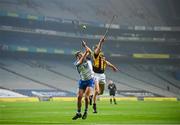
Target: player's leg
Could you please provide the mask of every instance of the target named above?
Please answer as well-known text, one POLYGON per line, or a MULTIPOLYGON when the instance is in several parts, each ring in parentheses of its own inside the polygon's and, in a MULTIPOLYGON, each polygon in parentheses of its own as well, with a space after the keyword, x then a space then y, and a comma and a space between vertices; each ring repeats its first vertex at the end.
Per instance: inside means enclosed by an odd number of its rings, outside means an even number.
POLYGON ((99 82, 97 81, 95 81, 94 94, 93 99, 93 103, 96 103, 96 97, 99 93, 100 89, 99 91, 99 82))
POLYGON ((95 81, 96 80, 92 79, 92 87, 90 87, 90 91, 89 100, 89 104, 92 105, 93 98, 94 90, 94 85, 95 87, 94 83, 95 85, 95 81))
POLYGON ((96 91, 95 89, 94 99, 93 110, 94 108, 94 113, 97 113, 97 104, 96 106, 97 97, 98 95, 102 95, 103 94, 106 81, 105 80, 105 74, 98 74, 95 78, 95 87, 96 91))
POLYGON ((82 101, 84 90, 80 89, 78 93, 78 97, 77 108, 78 109, 77 112, 80 113, 81 113, 82 101))
POLYGON ((95 86, 93 100, 93 111, 94 109, 93 113, 97 113, 96 100, 97 102, 97 96, 99 93, 99 84, 97 80, 95 80, 95 86))
POLYGON ((77 99, 77 111, 76 115, 71 119, 75 120, 82 117, 81 113, 82 99, 84 91, 85 90, 79 89, 77 99))
POLYGON ((106 78, 105 74, 101 74, 99 77, 99 95, 102 95, 104 92, 106 82, 106 78))
POLYGON ((102 95, 104 93, 105 85, 104 81, 100 81, 99 84, 99 95, 102 95))
POLYGON ((97 104, 96 106, 97 97, 98 95, 102 95, 104 91, 104 88, 105 84, 99 84, 98 82, 96 83, 95 84, 95 90, 96 88, 93 98, 94 98, 93 109, 94 110, 93 113, 97 113, 97 104))
POLYGON ((112 104, 112 94, 110 92, 110 104, 112 104))
POLYGON ((89 96, 91 92, 92 88, 94 88, 94 80, 92 79, 89 80, 85 82, 87 82, 85 92, 85 109, 84 113, 82 117, 82 119, 86 119, 87 118, 88 106, 88 100, 89 102, 88 98, 89 100, 89 96))
POLYGON ((114 104, 117 104, 115 97, 115 91, 113 94, 113 98, 114 104))
POLYGON ((88 106, 89 101, 88 100, 90 92, 90 87, 87 87, 85 91, 85 98, 84 96, 85 102, 85 109, 84 113, 82 117, 82 119, 86 119, 87 118, 88 106))
POLYGON ((93 103, 97 102, 96 101, 96 99, 95 95, 96 97, 99 93, 99 74, 95 73, 94 76, 94 92, 93 103))
POLYGON ((88 108, 88 100, 90 92, 90 87, 87 87, 85 91, 85 112, 87 112, 88 108))
POLYGON ((82 99, 85 88, 84 84, 82 80, 79 80, 79 90, 77 96, 77 111, 76 115, 71 119, 75 120, 82 117, 81 113, 82 99))
POLYGON ((92 105, 93 98, 94 90, 95 84, 94 86, 95 82, 94 73, 93 75, 93 80, 92 78, 93 82, 93 86, 89 88, 91 89, 89 97, 89 104, 92 105))
POLYGON ((92 88, 91 91, 91 93, 89 97, 89 104, 92 105, 93 98, 94 88, 92 88))
POLYGON ((97 99, 97 95, 99 94, 99 75, 95 73, 94 76, 94 89, 93 102, 93 113, 97 113, 96 103, 97 99))

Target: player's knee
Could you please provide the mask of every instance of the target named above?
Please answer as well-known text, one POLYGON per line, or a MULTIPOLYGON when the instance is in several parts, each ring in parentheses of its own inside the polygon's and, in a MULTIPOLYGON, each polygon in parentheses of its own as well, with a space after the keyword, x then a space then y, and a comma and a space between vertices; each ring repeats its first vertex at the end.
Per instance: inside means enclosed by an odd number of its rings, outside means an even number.
POLYGON ((99 90, 97 88, 95 91, 95 94, 99 94, 99 90))
POLYGON ((84 96, 86 97, 84 98, 88 98, 90 94, 90 92, 86 92, 84 96))
POLYGON ((96 89, 95 92, 99 92, 99 89, 96 89))
POLYGON ((104 92, 104 88, 101 87, 99 93, 99 95, 102 95, 104 92))
POLYGON ((101 91, 100 90, 99 95, 101 95, 105 92, 103 91, 101 91))
POLYGON ((89 95, 87 94, 85 94, 84 98, 87 99, 89 98, 89 95))
POLYGON ((78 95, 78 100, 82 99, 83 96, 82 95, 78 95))

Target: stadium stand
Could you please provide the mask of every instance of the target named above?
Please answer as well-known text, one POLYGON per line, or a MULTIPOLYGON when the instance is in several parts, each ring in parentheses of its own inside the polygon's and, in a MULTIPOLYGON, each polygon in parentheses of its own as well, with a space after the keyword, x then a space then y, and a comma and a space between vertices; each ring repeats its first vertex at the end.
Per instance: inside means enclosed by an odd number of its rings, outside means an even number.
POLYGON ((154 95, 161 96, 175 96, 174 94, 170 94, 165 92, 164 93, 162 89, 157 89, 159 88, 146 84, 146 83, 136 79, 129 77, 128 77, 125 75, 116 75, 111 77, 113 78, 111 79, 114 79, 118 81, 122 81, 122 82, 134 87, 138 88, 142 90, 154 93, 154 95))
POLYGON ((0 88, 0 98, 3 97, 27 97, 27 96, 14 92, 9 90, 3 89, 0 88))
MULTIPOLYGON (((171 9, 168 1, 165 1, 161 2, 161 0, 157 1, 151 0, 147 1, 141 0, 138 2, 130 0, 122 1, 124 0, 115 0, 111 1, 107 0, 101 1, 95 1, 87 0, 89 1, 79 0, 75 1, 71 0, 72 1, 60 0, 62 1, 56 0, 49 1, 47 0, 38 0, 40 1, 32 0, 23 1, 13 0, 15 1, 7 0, 1 0, 0 8, 3 10, 6 10, 14 12, 15 11, 34 14, 37 15, 41 15, 57 17, 63 17, 67 19, 85 20, 87 21, 102 22, 104 23, 108 21, 108 19, 112 17, 112 14, 120 16, 119 17, 119 19, 114 22, 118 24, 129 25, 148 25, 150 26, 155 24, 158 25, 164 25, 168 23, 169 23, 162 19, 168 19, 164 17, 172 17, 172 9, 171 9), (171 10, 170 12, 165 14, 163 12, 168 9, 171 10), (162 6, 166 6, 166 9, 164 8, 162 6)), ((173 25, 172 21, 171 21, 170 25, 173 25)), ((172 2, 171 5, 173 6, 172 2)))
MULTIPOLYGON (((80 38, 59 37, 55 36, 43 35, 30 34, 26 33, 8 32, 2 32, 2 36, 0 39, 0 43, 2 44, 18 46, 27 47, 47 48, 59 48, 64 50, 65 54, 72 50, 76 49, 76 50, 80 49, 80 38), (16 37, 16 39, 13 38, 16 37)), ((180 53, 180 46, 178 41, 176 42, 170 42, 162 44, 161 42, 153 43, 155 42, 126 42, 112 41, 108 40, 107 44, 104 45, 105 52, 108 54, 113 53, 125 54, 140 53, 162 53, 175 54, 180 53), (113 42, 115 44, 110 44, 113 42), (153 45, 156 44, 156 46, 153 45)), ((85 41, 88 41, 88 45, 91 47, 98 42, 98 40, 94 40, 88 39, 85 41)))
POLYGON ((72 80, 48 71, 44 69, 37 67, 30 67, 30 66, 25 64, 20 61, 15 60, 11 59, 4 59, 6 60, 1 60, 1 63, 6 64, 6 66, 1 67, 2 72, 2 77, 4 76, 4 78, 2 78, 2 82, 0 83, 4 85, 2 86, 10 87, 13 89, 48 89, 53 90, 51 89, 60 90, 70 91, 75 93, 76 91, 76 85, 71 83, 75 82, 73 81, 72 80), (10 77, 12 76, 13 77, 9 80, 8 80, 7 79, 6 75, 10 77), (6 79, 8 82, 6 83, 5 81, 6 79), (72 88, 69 88, 69 86, 72 86, 72 88), (21 80, 24 78, 26 80, 21 80), (30 81, 29 83, 25 81, 30 81), (61 84, 61 82, 63 83, 65 84, 61 84), (8 74, 5 73, 8 72, 8 74), (20 79, 17 79, 18 78, 20 79), (3 81, 4 79, 4 82, 3 81))
POLYGON ((1 86, 6 87, 4 88, 15 89, 53 89, 42 85, 37 84, 37 83, 22 77, 18 75, 14 72, 13 73, 8 70, 5 70, 3 67, 3 70, 1 66, 0 69, 1 67, 0 72, 1 75, 0 76, 1 77, 0 82, 1 86))
POLYGON ((163 89, 167 89, 167 87, 169 87, 173 90, 170 90, 176 93, 179 93, 180 92, 180 88, 179 88, 173 84, 172 85, 169 81, 168 83, 167 80, 165 80, 159 77, 157 74, 145 71, 138 72, 135 68, 134 70, 134 67, 130 66, 129 65, 127 69, 127 66, 126 69, 124 69, 126 73, 142 81, 144 81, 148 84, 153 84, 155 86, 159 87, 163 89))

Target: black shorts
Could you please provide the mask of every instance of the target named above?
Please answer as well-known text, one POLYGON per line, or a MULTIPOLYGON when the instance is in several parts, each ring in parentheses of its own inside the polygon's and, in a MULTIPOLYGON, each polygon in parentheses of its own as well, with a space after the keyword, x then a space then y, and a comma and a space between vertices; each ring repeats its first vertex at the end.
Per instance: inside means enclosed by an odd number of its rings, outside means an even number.
POLYGON ((110 92, 110 94, 109 92, 110 96, 115 96, 115 92, 110 92))

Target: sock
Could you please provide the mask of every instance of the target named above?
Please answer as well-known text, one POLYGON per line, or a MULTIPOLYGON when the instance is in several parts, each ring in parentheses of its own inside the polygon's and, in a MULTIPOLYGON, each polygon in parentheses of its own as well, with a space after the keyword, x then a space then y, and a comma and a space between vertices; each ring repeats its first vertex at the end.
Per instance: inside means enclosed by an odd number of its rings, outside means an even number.
POLYGON ((78 109, 77 112, 79 115, 81 113, 81 109, 78 109))
POLYGON ((116 105, 116 99, 114 97, 114 102, 116 105))
POLYGON ((110 99, 110 103, 112 104, 112 99, 110 99))
POLYGON ((92 99, 93 97, 93 95, 91 95, 88 97, 92 99))
POLYGON ((83 111, 87 113, 88 109, 87 108, 83 111))
POLYGON ((96 103, 93 104, 93 109, 96 110, 96 103))

